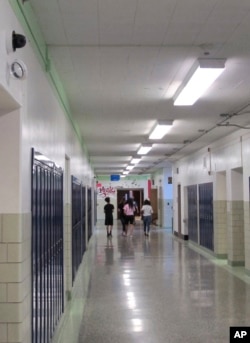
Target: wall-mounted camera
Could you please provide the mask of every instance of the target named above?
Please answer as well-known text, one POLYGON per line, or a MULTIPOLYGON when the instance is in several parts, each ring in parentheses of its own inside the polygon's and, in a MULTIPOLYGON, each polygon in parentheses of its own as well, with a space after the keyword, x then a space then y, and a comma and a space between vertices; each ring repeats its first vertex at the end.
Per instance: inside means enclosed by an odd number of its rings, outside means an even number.
POLYGON ((17 33, 14 31, 12 31, 11 36, 10 38, 6 37, 6 45, 7 51, 8 53, 13 52, 15 52, 17 48, 18 49, 23 48, 26 44, 26 38, 24 35, 17 33))
POLYGON ((26 44, 26 37, 24 35, 16 33, 14 30, 12 33, 12 43, 13 51, 14 51, 18 48, 23 48, 26 44))

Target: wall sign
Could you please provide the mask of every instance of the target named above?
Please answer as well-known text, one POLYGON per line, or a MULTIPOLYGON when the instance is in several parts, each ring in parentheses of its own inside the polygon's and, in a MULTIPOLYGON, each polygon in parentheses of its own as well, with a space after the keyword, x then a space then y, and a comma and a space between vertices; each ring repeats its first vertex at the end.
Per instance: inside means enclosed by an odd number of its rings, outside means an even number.
POLYGON ((118 174, 112 174, 114 175, 110 175, 110 181, 119 181, 120 179, 120 175, 118 174))

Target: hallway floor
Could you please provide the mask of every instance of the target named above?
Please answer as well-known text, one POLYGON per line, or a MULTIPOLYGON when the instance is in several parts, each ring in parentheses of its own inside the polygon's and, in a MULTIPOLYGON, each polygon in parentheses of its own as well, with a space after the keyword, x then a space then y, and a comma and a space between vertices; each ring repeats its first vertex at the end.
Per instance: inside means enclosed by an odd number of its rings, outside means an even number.
POLYGON ((191 244, 173 237, 172 232, 160 228, 152 227, 149 239, 144 236, 142 227, 139 221, 135 227, 134 237, 122 237, 120 226, 114 228, 112 238, 107 238, 103 223, 98 227, 91 241, 93 252, 93 257, 88 295, 80 328, 78 343, 225 343, 229 342, 229 326, 250 326, 250 278, 244 275, 243 268, 227 266, 226 261, 218 261, 191 244))

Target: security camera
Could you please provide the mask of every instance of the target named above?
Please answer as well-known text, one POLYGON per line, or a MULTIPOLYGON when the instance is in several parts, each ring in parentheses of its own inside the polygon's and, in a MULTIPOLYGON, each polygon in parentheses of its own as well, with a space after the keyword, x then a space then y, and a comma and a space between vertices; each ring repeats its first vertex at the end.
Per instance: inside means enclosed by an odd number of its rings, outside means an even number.
POLYGON ((13 51, 16 51, 17 48, 23 48, 26 44, 26 37, 24 35, 16 33, 14 30, 12 33, 12 45, 13 51))
POLYGON ((12 53, 16 51, 16 49, 24 47, 26 44, 26 38, 24 35, 16 33, 17 32, 13 31, 12 32, 8 34, 5 32, 3 32, 3 36, 5 40, 6 48, 6 50, 8 54, 12 53))

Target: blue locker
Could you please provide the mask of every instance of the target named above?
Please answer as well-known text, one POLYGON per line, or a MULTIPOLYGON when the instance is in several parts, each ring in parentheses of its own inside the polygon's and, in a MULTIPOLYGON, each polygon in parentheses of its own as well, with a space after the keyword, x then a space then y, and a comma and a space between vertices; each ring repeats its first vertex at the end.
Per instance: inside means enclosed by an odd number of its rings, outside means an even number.
POLYGON ((199 213, 200 235, 200 245, 203 246, 208 249, 213 251, 214 249, 214 234, 213 221, 214 223, 213 216, 213 183, 205 183, 199 185, 199 213))
POLYGON ((32 193, 31 197, 32 227, 32 324, 32 343, 49 343, 58 322, 63 312, 64 307, 63 260, 63 174, 62 169, 57 167, 54 162, 43 159, 41 154, 32 150, 32 193))
POLYGON ((196 243, 198 243, 198 226, 197 207, 197 185, 192 185, 187 187, 188 207, 188 231, 189 239, 195 242, 196 243))

